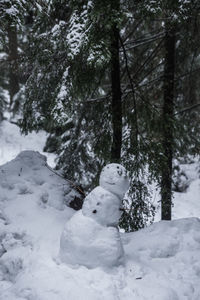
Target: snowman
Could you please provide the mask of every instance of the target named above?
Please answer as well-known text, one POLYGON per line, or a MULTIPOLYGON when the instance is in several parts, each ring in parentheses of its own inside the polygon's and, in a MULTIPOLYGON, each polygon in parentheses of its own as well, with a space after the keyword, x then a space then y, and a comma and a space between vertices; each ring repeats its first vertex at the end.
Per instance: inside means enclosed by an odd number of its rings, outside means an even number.
POLYGON ((100 181, 99 185, 91 191, 85 199, 82 209, 73 215, 71 219, 66 223, 60 239, 60 258, 62 262, 72 265, 83 265, 89 268, 102 267, 113 267, 123 263, 124 255, 123 247, 121 241, 119 232, 117 227, 122 211, 122 199, 129 186, 129 182, 125 168, 119 164, 113 163, 105 166, 100 175, 100 181))

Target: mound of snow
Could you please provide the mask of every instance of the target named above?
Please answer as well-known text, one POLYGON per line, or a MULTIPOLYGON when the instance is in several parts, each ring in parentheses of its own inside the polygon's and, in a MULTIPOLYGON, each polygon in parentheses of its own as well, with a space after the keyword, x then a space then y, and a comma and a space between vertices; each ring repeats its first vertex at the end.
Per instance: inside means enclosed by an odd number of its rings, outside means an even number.
POLYGON ((200 276, 200 219, 193 218, 176 220, 171 222, 159 222, 137 232, 121 235, 125 252, 125 265, 105 270, 98 268, 90 269, 78 265, 72 268, 58 260, 59 244, 60 236, 65 223, 73 214, 70 208, 61 211, 49 206, 45 209, 32 199, 21 200, 19 198, 4 202, 4 215, 1 222, 0 247, 0 300, 23 300, 27 299, 36 300, 75 300, 85 299, 90 300, 128 300, 132 299, 143 300, 200 300, 199 280, 200 276))
POLYGON ((25 201, 27 202, 29 198, 37 199, 37 203, 44 208, 48 205, 52 206, 58 209, 62 209, 71 202, 78 193, 74 190, 66 180, 54 173, 52 169, 48 165, 46 161, 46 157, 42 155, 38 152, 30 151, 23 151, 13 160, 0 167, 0 202, 8 201, 14 199, 16 203, 18 201, 22 202, 25 201))
POLYGON ((161 221, 152 225, 147 228, 134 233, 123 235, 124 239, 127 264, 126 268, 129 273, 128 280, 137 295, 141 295, 135 299, 153 299, 178 300, 189 299, 196 300, 200 299, 200 289, 199 285, 200 273, 200 220, 197 218, 189 218, 170 221, 161 221), (139 278, 137 282, 131 279, 130 274, 132 273, 132 278, 139 278))

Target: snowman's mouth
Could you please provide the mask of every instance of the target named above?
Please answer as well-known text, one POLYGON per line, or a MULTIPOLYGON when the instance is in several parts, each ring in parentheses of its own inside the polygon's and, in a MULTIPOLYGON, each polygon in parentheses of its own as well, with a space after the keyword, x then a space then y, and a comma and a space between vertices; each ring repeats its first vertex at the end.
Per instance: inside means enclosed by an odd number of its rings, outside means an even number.
POLYGON ((115 183, 111 183, 106 181, 104 182, 110 185, 115 185, 115 183))

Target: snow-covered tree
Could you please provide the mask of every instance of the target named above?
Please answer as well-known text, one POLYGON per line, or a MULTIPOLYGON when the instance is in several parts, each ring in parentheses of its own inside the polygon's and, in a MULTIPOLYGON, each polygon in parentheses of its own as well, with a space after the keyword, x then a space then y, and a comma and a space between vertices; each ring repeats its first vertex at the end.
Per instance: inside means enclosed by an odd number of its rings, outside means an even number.
MULTIPOLYGON (((187 18, 192 18, 195 7, 186 1, 179 2, 167 1, 107 1, 69 1, 67 4, 60 0, 48 1, 40 1, 41 5, 36 7, 34 11, 34 19, 29 35, 29 46, 27 50, 24 66, 26 80, 26 99, 22 124, 24 131, 38 130, 42 128, 48 131, 50 135, 45 150, 54 151, 58 154, 57 168, 62 169, 65 175, 78 181, 84 185, 91 188, 102 165, 111 160, 121 160, 129 171, 132 179, 129 196, 126 204, 127 208, 122 219, 121 225, 127 230, 133 230, 142 227, 152 219, 154 214, 154 209, 149 188, 149 184, 154 180, 161 185, 163 172, 166 167, 166 140, 164 132, 164 123, 168 123, 168 116, 163 117, 165 97, 167 92, 163 98, 163 82, 172 81, 166 75, 166 36, 169 31, 165 25, 169 23, 176 27, 176 55, 178 59, 174 73, 174 105, 170 117, 173 121, 170 128, 173 132, 173 159, 184 153, 183 144, 184 139, 190 145, 193 135, 188 134, 188 126, 183 126, 183 114, 176 114, 184 104, 180 99, 183 94, 183 87, 184 79, 178 86, 176 80, 181 74, 181 57, 179 49, 185 53, 183 45, 186 40, 184 36, 187 26, 187 18), (180 135, 184 127, 184 138, 180 135)), ((192 48, 190 44, 187 55, 191 57, 192 48)), ((171 190, 172 173, 168 177, 170 184, 170 194, 171 190)))
POLYGON ((4 80, 1 86, 3 89, 8 91, 9 100, 7 104, 10 111, 14 114, 19 111, 19 110, 23 96, 22 97, 23 91, 23 80, 21 74, 20 65, 23 51, 21 46, 25 43, 25 38, 23 30, 25 22, 25 19, 28 13, 28 8, 31 3, 27 4, 27 1, 21 1, 13 0, 7 1, 2 0, 0 4, 0 46, 2 53, 0 62, 4 80))

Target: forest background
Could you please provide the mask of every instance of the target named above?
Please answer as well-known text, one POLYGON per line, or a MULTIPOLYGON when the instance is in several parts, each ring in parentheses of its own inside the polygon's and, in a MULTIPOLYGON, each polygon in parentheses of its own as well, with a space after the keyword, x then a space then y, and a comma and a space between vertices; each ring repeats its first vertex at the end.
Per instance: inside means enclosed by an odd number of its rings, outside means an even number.
POLYGON ((173 191, 183 191, 187 187, 180 180, 184 175, 179 169, 180 162, 190 162, 194 156, 199 154, 200 144, 199 134, 200 54, 200 5, 198 0, 155 1, 143 0, 136 1, 104 0, 100 1, 94 0, 87 1, 77 0, 64 1, 60 0, 38 0, 34 1, 0 0, 0 120, 5 119, 5 112, 9 110, 12 116, 10 121, 19 125, 23 133, 45 129, 49 134, 44 151, 58 154, 56 168, 64 177, 76 182, 86 193, 97 184, 98 175, 105 164, 111 162, 122 163, 128 170, 131 180, 129 193, 124 201, 125 210, 119 225, 127 231, 136 230, 153 221, 155 210, 152 200, 151 185, 156 184, 160 192, 162 208, 161 219, 170 221, 173 198, 173 191))

